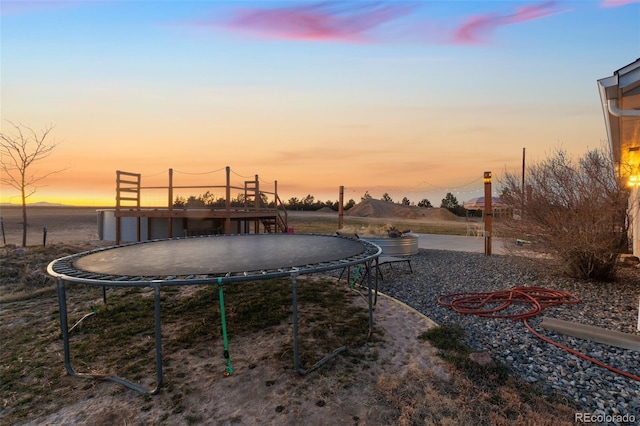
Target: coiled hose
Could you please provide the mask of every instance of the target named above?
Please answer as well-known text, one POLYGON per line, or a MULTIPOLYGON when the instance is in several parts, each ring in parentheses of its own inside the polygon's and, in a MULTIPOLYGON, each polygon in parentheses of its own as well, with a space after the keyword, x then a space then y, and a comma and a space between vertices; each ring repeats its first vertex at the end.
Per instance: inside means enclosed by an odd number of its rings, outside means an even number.
POLYGON ((452 293, 438 297, 438 304, 449 307, 460 314, 470 314, 482 317, 499 318, 507 318, 515 321, 522 320, 529 331, 542 340, 587 361, 591 362, 610 371, 636 381, 640 381, 640 376, 618 369, 552 340, 540 334, 531 327, 527 319, 538 315, 548 307, 566 304, 577 304, 581 300, 576 296, 567 292, 539 287, 518 287, 508 290, 489 292, 472 292, 452 293))

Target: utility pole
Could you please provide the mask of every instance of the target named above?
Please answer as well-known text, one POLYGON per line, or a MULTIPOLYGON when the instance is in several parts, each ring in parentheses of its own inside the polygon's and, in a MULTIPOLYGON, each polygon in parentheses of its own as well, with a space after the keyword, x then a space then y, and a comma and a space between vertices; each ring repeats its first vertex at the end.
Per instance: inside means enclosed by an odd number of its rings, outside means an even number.
POLYGON ((521 220, 524 214, 527 195, 526 197, 525 171, 525 156, 526 148, 523 147, 522 162, 522 173, 521 194, 522 198, 521 199, 520 214, 519 216, 521 220))
POLYGON ((338 216, 338 229, 342 229, 343 225, 344 207, 344 186, 340 186, 339 189, 338 216))
POLYGON ((523 197, 524 199, 525 187, 525 156, 526 148, 523 148, 522 161, 522 191, 523 197))

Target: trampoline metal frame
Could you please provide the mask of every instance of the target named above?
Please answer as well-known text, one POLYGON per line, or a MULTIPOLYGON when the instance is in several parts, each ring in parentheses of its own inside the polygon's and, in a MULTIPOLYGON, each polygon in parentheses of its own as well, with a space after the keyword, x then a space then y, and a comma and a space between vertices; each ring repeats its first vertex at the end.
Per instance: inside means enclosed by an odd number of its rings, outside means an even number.
MULTIPOLYGON (((311 373, 349 347, 343 346, 326 355, 307 370, 300 366, 298 328, 297 276, 316 273, 364 264, 366 269, 367 283, 367 294, 369 317, 369 335, 373 334, 373 292, 371 272, 373 262, 377 263, 382 250, 378 245, 362 240, 356 240, 365 246, 363 254, 333 262, 325 262, 321 264, 286 268, 269 271, 258 271, 233 275, 202 277, 189 276, 181 278, 170 276, 158 279, 156 278, 128 276, 124 277, 105 276, 73 270, 72 263, 77 258, 100 251, 124 246, 149 243, 157 240, 103 248, 65 257, 55 260, 48 265, 47 273, 56 279, 65 369, 70 376, 103 380, 118 383, 138 392, 154 395, 160 391, 163 383, 163 358, 162 349, 160 288, 164 286, 187 285, 205 285, 218 284, 219 293, 224 356, 227 366, 225 375, 230 375, 233 371, 229 357, 224 310, 223 284, 227 283, 274 278, 290 277, 292 290, 293 341, 294 359, 294 367, 297 373, 303 376, 311 373), (156 373, 156 387, 146 388, 121 377, 104 374, 97 374, 76 372, 71 363, 66 286, 67 281, 103 287, 103 300, 106 304, 106 287, 152 287, 154 292, 154 306, 156 373)), ((347 238, 339 235, 334 238, 347 238)), ((377 293, 377 275, 375 285, 377 293)))

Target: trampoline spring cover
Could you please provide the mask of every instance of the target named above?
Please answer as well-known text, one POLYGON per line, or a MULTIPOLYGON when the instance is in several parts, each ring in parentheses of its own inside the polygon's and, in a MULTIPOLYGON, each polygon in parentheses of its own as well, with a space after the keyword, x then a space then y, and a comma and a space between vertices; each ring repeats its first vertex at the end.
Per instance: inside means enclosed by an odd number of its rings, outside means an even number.
POLYGON ((365 241, 340 236, 308 234, 245 234, 167 239, 128 244, 99 249, 70 256, 52 262, 48 268, 49 274, 73 281, 94 282, 98 284, 134 282, 140 285, 151 282, 170 281, 174 284, 181 282, 206 282, 223 277, 223 282, 240 279, 276 277, 296 273, 304 274, 343 267, 348 264, 355 264, 379 256, 381 249, 376 245, 365 241))

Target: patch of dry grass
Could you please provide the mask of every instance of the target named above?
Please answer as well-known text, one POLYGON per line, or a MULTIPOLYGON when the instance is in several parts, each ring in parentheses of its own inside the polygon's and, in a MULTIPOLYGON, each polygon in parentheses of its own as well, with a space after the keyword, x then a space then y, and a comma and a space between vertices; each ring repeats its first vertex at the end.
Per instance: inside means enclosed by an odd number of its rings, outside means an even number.
MULTIPOLYGON (((362 218, 350 217, 344 216, 343 230, 348 229, 352 232, 363 234, 371 227, 372 229, 389 226, 394 226, 398 229, 403 230, 410 230, 416 233, 454 235, 466 235, 466 223, 463 221, 457 222, 453 221, 447 222, 431 222, 416 220, 384 218, 362 218)), ((289 215, 288 220, 289 226, 293 226, 296 233, 334 234, 338 229, 337 216, 331 215, 324 217, 316 215, 310 220, 305 213, 289 215)))
POLYGON ((494 392, 483 388, 457 372, 453 372, 451 381, 444 381, 435 376, 429 371, 411 370, 401 377, 395 376, 382 376, 377 383, 377 389, 399 412, 397 425, 444 425, 479 424, 504 425, 567 425, 572 424, 574 409, 559 403, 552 403, 539 396, 522 395, 524 391, 519 389, 521 385, 514 382, 498 387, 494 392))

